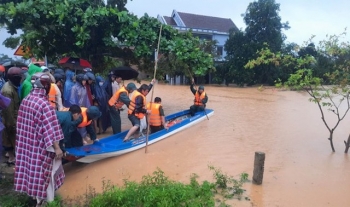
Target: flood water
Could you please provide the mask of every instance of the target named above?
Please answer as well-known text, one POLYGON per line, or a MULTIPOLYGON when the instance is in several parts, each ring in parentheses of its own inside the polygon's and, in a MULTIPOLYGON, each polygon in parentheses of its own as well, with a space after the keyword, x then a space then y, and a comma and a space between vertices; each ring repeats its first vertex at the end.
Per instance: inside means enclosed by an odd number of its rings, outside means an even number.
MULTIPOLYGON (((84 194, 90 185, 98 191, 102 191, 102 180, 109 180, 116 184, 121 185, 125 179, 140 181, 143 175, 150 174, 158 168, 172 179, 189 183, 190 174, 194 173, 198 174, 201 180, 213 180, 212 173, 207 166, 211 165, 236 178, 243 172, 248 173, 250 181, 253 173, 254 154, 257 150, 266 153, 264 178, 262 185, 255 185, 249 182, 244 185, 249 201, 241 201, 235 200, 228 202, 234 206, 249 206, 268 207, 272 206, 295 207, 321 207, 326 206, 343 207, 350 206, 349 196, 350 188, 350 170, 349 155, 344 154, 344 141, 349 133, 350 116, 346 117, 335 132, 334 141, 336 152, 332 153, 329 142, 327 138, 329 134, 321 119, 320 111, 315 104, 308 101, 308 94, 290 91, 281 91, 271 88, 260 90, 256 88, 239 88, 219 86, 206 86, 204 90, 208 93, 209 100, 207 107, 215 110, 215 114, 207 120, 159 142, 149 146, 147 153, 142 149, 117 157, 107 159, 90 164, 73 165, 69 164, 65 165, 66 175, 65 183, 57 192, 64 197, 72 197, 84 194)), ((174 86, 158 84, 154 89, 153 97, 158 96, 162 98, 162 102, 166 115, 189 107, 193 102, 193 96, 188 86, 174 86)), ((131 126, 126 113, 122 113, 123 122, 122 129, 126 130, 131 126)), ((326 116, 335 121, 331 114, 327 112, 326 116)), ((149 93, 147 100, 150 100, 152 93, 149 93)))

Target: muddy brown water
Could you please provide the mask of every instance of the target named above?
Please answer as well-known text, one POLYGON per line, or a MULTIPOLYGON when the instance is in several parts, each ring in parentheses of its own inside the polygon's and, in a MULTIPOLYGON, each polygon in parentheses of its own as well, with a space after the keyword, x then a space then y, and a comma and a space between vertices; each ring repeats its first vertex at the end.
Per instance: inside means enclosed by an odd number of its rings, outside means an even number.
MULTIPOLYGON (((349 132, 350 116, 346 117, 336 131, 334 141, 336 152, 332 154, 328 139, 328 132, 320 118, 320 113, 315 104, 308 101, 308 94, 290 91, 281 91, 271 88, 260 90, 256 88, 242 88, 211 86, 206 86, 205 90, 210 98, 207 107, 215 110, 215 114, 207 120, 152 145, 148 146, 148 152, 142 149, 117 157, 110 158, 90 164, 73 165, 69 164, 65 165, 66 175, 65 183, 57 192, 64 197, 72 197, 84 194, 90 186, 94 187, 99 193, 102 189, 102 180, 109 180, 115 184, 121 185, 125 179, 140 181, 143 175, 150 174, 158 168, 164 171, 167 176, 177 181, 188 182, 191 174, 195 173, 199 175, 201 180, 212 180, 212 173, 208 168, 208 164, 219 168, 224 172, 237 178, 240 173, 244 172, 248 173, 250 180, 253 174, 254 152, 259 151, 266 153, 264 180, 262 186, 255 185, 250 182, 245 184, 246 194, 251 200, 247 201, 228 201, 234 206, 257 206, 262 207, 279 206, 294 207, 299 206, 314 207, 330 206, 339 207, 350 206, 348 197, 350 190, 350 170, 349 155, 343 153, 344 149, 344 141, 347 137, 349 132)), ((175 86, 158 84, 155 88, 153 97, 161 96, 166 115, 187 108, 192 104, 193 98, 188 86, 175 86)), ((126 112, 122 112, 124 131, 131 126, 126 117, 126 112)), ((330 120, 335 121, 334 117, 328 111, 326 115, 330 120)), ((148 94, 148 102, 152 93, 148 94)))

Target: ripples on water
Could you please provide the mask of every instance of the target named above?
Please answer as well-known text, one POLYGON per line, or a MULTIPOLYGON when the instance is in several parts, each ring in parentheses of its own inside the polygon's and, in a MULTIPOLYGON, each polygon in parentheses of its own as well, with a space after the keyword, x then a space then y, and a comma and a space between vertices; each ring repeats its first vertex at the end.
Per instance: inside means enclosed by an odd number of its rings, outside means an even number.
MULTIPOLYGON (((67 174, 65 183, 58 193, 64 196, 71 196, 84 194, 88 185, 92 185, 99 191, 102 185, 102 179, 109 180, 117 184, 122 184, 122 179, 140 180, 143 175, 154 172, 158 166, 171 178, 181 181, 188 182, 192 173, 200 174, 200 179, 212 179, 212 175, 207 166, 212 165, 221 169, 229 175, 236 176, 243 172, 247 172, 251 177, 253 171, 254 151, 266 152, 265 171, 263 185, 257 186, 250 183, 244 184, 251 201, 231 201, 236 206, 285 206, 289 207, 304 206, 350 206, 347 195, 350 190, 350 167, 348 155, 343 155, 344 147, 343 140, 347 138, 349 132, 349 117, 340 125, 335 134, 334 141, 337 152, 332 154, 328 139, 328 133, 320 118, 320 113, 315 104, 308 102, 308 94, 289 91, 280 91, 270 88, 261 91, 256 88, 238 88, 214 86, 206 86, 205 89, 210 99, 207 107, 215 110, 214 116, 194 126, 153 145, 149 146, 147 155, 143 149, 118 157, 108 159, 87 165, 65 166, 67 174)), ((188 86, 156 85, 153 97, 161 96, 165 114, 169 114, 189 107, 193 101, 193 97, 188 86)), ((131 127, 126 112, 122 112, 123 121, 122 128, 126 130, 131 127)), ((150 102, 151 92, 147 98, 150 102)))

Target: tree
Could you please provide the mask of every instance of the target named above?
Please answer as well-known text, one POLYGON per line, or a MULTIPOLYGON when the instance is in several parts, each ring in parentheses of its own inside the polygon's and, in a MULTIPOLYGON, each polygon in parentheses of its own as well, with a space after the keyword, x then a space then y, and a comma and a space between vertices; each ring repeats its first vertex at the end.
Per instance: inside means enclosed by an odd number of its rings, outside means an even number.
POLYGON ((257 44, 258 49, 261 49, 266 42, 268 44, 271 51, 276 52, 280 51, 282 44, 286 37, 282 32, 282 29, 289 29, 288 22, 284 23, 281 22, 281 19, 278 13, 280 10, 280 4, 276 3, 275 0, 259 0, 254 2, 250 3, 245 14, 243 18, 246 25, 247 26, 245 30, 247 37, 253 42, 257 44))
POLYGON ((0 23, 5 24, 8 31, 11 35, 16 34, 18 29, 22 30, 23 34, 19 35, 22 45, 28 46, 31 52, 38 58, 43 58, 46 54, 52 62, 64 55, 72 55, 81 57, 90 60, 95 68, 103 67, 103 61, 106 54, 113 56, 119 52, 117 45, 113 38, 113 34, 117 34, 120 30, 121 24, 129 19, 129 15, 124 11, 119 12, 116 8, 104 6, 103 1, 76 0, 56 1, 36 0, 38 1, 25 1, 18 3, 9 3, 0 5, 0 23))
MULTIPOLYGON (((19 43, 29 47, 32 54, 39 58, 43 58, 46 55, 52 63, 63 56, 77 56, 89 60, 92 64, 95 71, 100 71, 106 68, 108 64, 104 61, 117 57, 125 60, 125 64, 135 64, 139 65, 141 70, 149 71, 154 63, 154 58, 151 57, 157 45, 160 23, 156 18, 150 18, 147 15, 139 19, 134 15, 128 13, 125 7, 127 1, 123 0, 109 1, 107 6, 104 1, 98 0, 93 1, 87 0, 68 0, 62 1, 54 0, 50 1, 44 0, 36 0, 34 1, 25 1, 18 3, 12 3, 0 4, 0 24, 5 24, 9 33, 13 35, 20 29, 24 33, 16 37, 5 41, 8 46, 15 44, 15 39, 20 40, 19 43)), ((193 69, 195 73, 202 74, 212 67, 212 60, 208 54, 198 50, 199 45, 198 40, 186 34, 180 34, 175 30, 168 26, 162 30, 161 50, 166 55, 170 53, 177 53, 180 51, 183 55, 177 58, 182 60, 193 69)))
MULTIPOLYGON (((168 65, 162 69, 167 69, 170 71, 163 71, 163 74, 167 72, 172 73, 186 73, 187 69, 190 69, 192 74, 200 75, 204 75, 209 71, 213 69, 213 59, 211 55, 201 49, 201 41, 197 38, 193 37, 191 33, 181 33, 170 26, 166 25, 162 26, 159 54, 161 54, 163 63, 159 66, 168 65), (174 63, 180 63, 182 68, 173 68, 180 66, 174 63), (168 64, 164 62, 169 61, 168 64)), ((161 27, 161 23, 156 18, 150 17, 146 14, 139 19, 134 21, 130 21, 122 27, 118 37, 125 45, 128 49, 132 49, 134 55, 133 58, 129 59, 129 64, 138 64, 142 70, 149 72, 153 71, 154 61, 154 51, 158 43, 159 31, 161 27)))
POLYGON ((245 71, 244 66, 248 61, 248 60, 257 58, 256 52, 267 46, 272 52, 277 52, 281 51, 283 43, 286 37, 282 32, 282 29, 289 29, 288 22, 282 23, 278 12, 280 9, 280 5, 275 2, 275 0, 259 0, 249 4, 243 18, 246 25, 245 31, 238 32, 230 36, 225 46, 226 51, 231 54, 228 59, 229 64, 231 68, 229 71, 233 73, 234 80, 237 84, 242 85, 245 83, 251 84, 256 83, 263 83, 274 84, 275 79, 278 79, 281 71, 277 71, 273 65, 260 65, 250 69, 251 71, 245 71), (241 44, 238 40, 244 41, 241 44))
POLYGON ((225 81, 227 85, 232 81, 236 83, 237 85, 242 86, 246 83, 250 85, 254 84, 254 71, 245 69, 244 66, 249 60, 254 53, 254 49, 250 45, 250 41, 243 31, 236 32, 231 29, 229 38, 225 44, 225 49, 227 52, 226 58, 227 62, 225 63, 223 68, 227 68, 229 69, 226 73, 222 73, 221 76, 225 81))
MULTIPOLYGON (((310 97, 310 101, 316 104, 319 109, 321 114, 321 118, 329 133, 329 139, 332 151, 335 152, 333 141, 334 132, 339 125, 339 124, 346 116, 350 108, 350 77, 349 73, 350 63, 350 44, 347 42, 339 42, 340 38, 346 34, 344 32, 343 34, 330 36, 329 40, 321 41, 317 51, 318 54, 323 54, 324 57, 329 57, 333 64, 334 70, 331 72, 324 74, 324 78, 315 76, 314 71, 309 66, 315 64, 317 60, 311 55, 296 57, 289 55, 284 56, 279 53, 275 53, 268 49, 260 50, 258 58, 249 62, 245 67, 253 67, 265 64, 273 64, 277 66, 282 65, 288 65, 293 64, 298 69, 295 73, 291 75, 289 79, 284 83, 279 83, 278 85, 293 89, 306 91, 310 97), (337 120, 333 125, 331 121, 326 119, 326 112, 328 112, 335 115, 337 120), (325 80, 326 78, 331 85, 325 85, 325 80), (343 102, 345 104, 345 108, 341 108, 343 102)), ((345 145, 345 153, 347 153, 350 145, 350 135, 347 141, 344 141, 345 145)))
POLYGON ((107 5, 113 7, 117 6, 117 9, 120 11, 128 11, 126 7, 124 6, 127 4, 127 0, 107 0, 107 5))

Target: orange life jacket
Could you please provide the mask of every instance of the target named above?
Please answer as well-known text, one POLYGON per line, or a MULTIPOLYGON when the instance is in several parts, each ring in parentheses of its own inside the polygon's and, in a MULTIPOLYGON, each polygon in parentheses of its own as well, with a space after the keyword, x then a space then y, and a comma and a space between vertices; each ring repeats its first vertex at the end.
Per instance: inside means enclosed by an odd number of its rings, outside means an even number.
POLYGON ((52 82, 51 85, 50 90, 48 94, 48 98, 50 105, 54 107, 54 109, 57 109, 56 104, 56 96, 57 94, 55 85, 52 82))
POLYGON ((150 110, 151 110, 151 112, 149 116, 149 124, 152 126, 161 126, 162 124, 162 119, 160 115, 159 109, 161 105, 162 104, 156 103, 152 103, 152 109, 151 107, 151 103, 148 103, 147 105, 147 109, 150 110))
POLYGON ((199 106, 203 106, 204 104, 203 105, 202 101, 205 97, 206 95, 204 91, 200 94, 199 95, 198 90, 195 95, 194 104, 195 105, 199 106))
MULTIPOLYGON (((88 122, 87 109, 86 107, 80 107, 82 111, 81 115, 82 117, 82 122, 77 126, 80 128, 86 127, 87 126, 91 124, 92 120, 89 120, 88 122)), ((64 107, 60 110, 63 111, 69 111, 69 108, 64 107)))
POLYGON ((124 86, 122 87, 113 94, 113 96, 109 99, 108 103, 110 106, 114 106, 113 105, 118 109, 123 108, 121 107, 125 104, 121 101, 120 100, 120 94, 125 92, 128 96, 128 92, 124 86))
POLYGON ((128 109, 128 114, 130 115, 134 113, 134 115, 140 119, 141 119, 146 115, 143 113, 135 113, 134 112, 136 103, 136 98, 137 96, 141 96, 143 99, 143 108, 145 108, 146 100, 145 96, 141 93, 138 91, 136 89, 131 99, 128 109))
POLYGON ((77 126, 80 128, 86 127, 87 126, 91 124, 92 120, 88 120, 87 112, 87 108, 85 107, 81 107, 82 113, 81 112, 82 118, 82 122, 77 126))

